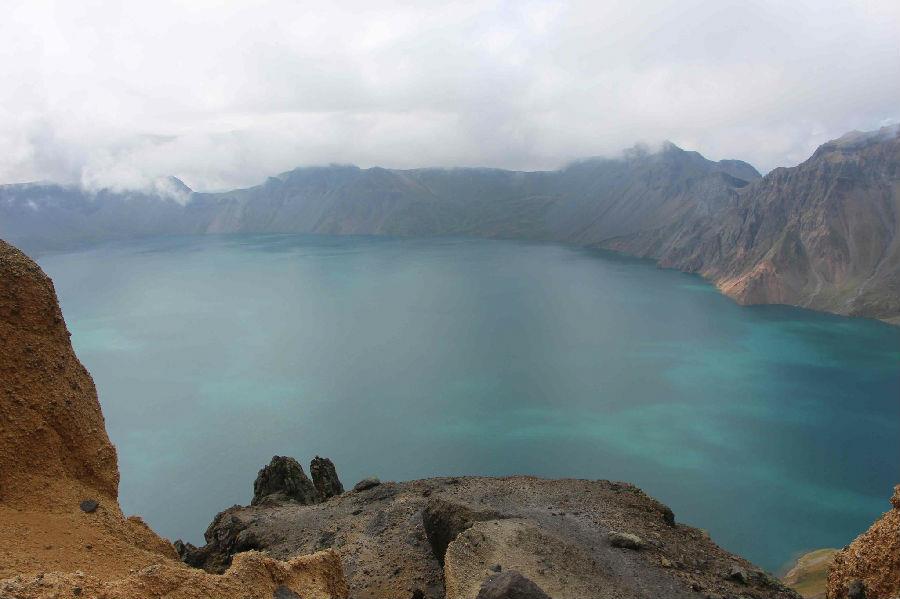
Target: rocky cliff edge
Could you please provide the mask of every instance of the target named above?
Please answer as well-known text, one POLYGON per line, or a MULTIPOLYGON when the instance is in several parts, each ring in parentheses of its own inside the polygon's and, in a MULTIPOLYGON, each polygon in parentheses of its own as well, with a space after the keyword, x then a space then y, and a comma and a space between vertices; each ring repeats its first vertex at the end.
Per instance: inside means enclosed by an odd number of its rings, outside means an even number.
POLYGON ((0 240, 0 596, 13 598, 95 596, 111 599, 156 596, 177 598, 214 597, 223 599, 253 597, 346 597, 347 589, 337 554, 331 550, 279 562, 254 551, 238 557, 228 571, 218 576, 182 565, 172 545, 155 534, 139 517, 124 517, 117 500, 119 475, 115 450, 108 437, 93 381, 73 351, 52 282, 32 260, 8 244, 0 240))
POLYGON ((835 555, 828 574, 827 595, 828 599, 892 599, 900 597, 900 485, 896 485, 891 501, 892 509, 887 512, 864 533, 858 537, 849 545, 835 555))

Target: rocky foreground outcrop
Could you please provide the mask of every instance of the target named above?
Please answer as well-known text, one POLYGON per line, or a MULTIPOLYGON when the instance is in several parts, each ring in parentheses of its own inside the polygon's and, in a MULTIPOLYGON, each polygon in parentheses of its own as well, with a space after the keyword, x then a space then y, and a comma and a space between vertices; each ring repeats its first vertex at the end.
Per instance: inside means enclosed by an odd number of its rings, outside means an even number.
POLYGON ((864 533, 858 537, 849 545, 835 555, 829 570, 827 584, 827 598, 832 599, 894 599, 900 597, 900 485, 896 485, 891 501, 892 509, 887 512, 864 533))
POLYGON ((115 450, 108 439, 93 380, 74 354, 52 283, 34 262, 8 244, 0 240, 0 594, 1 598, 64 597, 102 597, 108 599, 146 597, 199 598, 346 597, 347 589, 338 555, 330 550, 281 562, 258 553, 246 553, 234 559, 232 567, 220 576, 193 569, 180 562, 171 543, 159 537, 137 517, 124 517, 117 500, 119 475, 115 450))
POLYGON ((305 504, 291 500, 265 505, 235 506, 218 514, 206 532, 207 546, 185 552, 184 560, 214 572, 222 571, 241 551, 256 550, 280 559, 330 548, 340 554, 352 598, 427 598, 472 599, 476 597, 630 598, 795 598, 799 596, 750 563, 719 548, 703 531, 677 523, 671 510, 632 485, 607 481, 549 480, 523 476, 500 478, 470 477, 429 479, 397 483, 376 481, 319 503, 305 504))

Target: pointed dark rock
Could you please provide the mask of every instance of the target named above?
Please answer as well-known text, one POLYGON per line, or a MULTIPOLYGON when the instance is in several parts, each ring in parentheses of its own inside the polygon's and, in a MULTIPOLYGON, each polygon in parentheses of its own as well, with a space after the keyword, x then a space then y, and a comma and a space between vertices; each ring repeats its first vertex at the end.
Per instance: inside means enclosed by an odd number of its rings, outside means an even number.
POLYGON ((344 493, 344 489, 339 479, 333 462, 329 459, 316 456, 311 462, 310 469, 313 483, 321 499, 324 500, 344 493))
POLYGON ((318 494, 313 484, 303 471, 302 467, 294 458, 282 456, 274 456, 268 465, 260 470, 254 484, 254 493, 251 505, 257 505, 268 499, 275 502, 292 501, 306 505, 318 502, 318 494))

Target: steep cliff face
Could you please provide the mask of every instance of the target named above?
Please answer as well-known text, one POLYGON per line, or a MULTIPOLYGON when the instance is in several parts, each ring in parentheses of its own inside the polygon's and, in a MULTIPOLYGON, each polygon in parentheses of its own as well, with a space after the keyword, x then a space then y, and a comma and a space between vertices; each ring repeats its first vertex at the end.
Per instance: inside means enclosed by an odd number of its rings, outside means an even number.
POLYGON ((341 597, 347 594, 338 556, 330 552, 281 563, 262 556, 247 555, 222 577, 191 571, 179 562, 171 544, 158 536, 137 517, 125 518, 117 502, 119 476, 115 451, 109 440, 92 378, 75 356, 51 281, 32 260, 8 244, 0 240, 0 597, 57 597, 83 593, 113 598, 143 596, 197 597, 270 597, 279 584, 314 597, 341 597))
POLYGON ((720 203, 708 216, 672 223, 664 228, 602 242, 605 247, 658 259, 663 266, 700 273, 713 280, 722 291, 742 304, 776 303, 796 305, 848 315, 861 315, 896 321, 900 316, 900 139, 897 127, 867 134, 853 133, 821 146, 810 159, 797 167, 776 169, 766 177, 738 191, 735 201, 720 203))
POLYGON ((900 227, 900 180, 895 169, 900 162, 900 141, 891 144, 873 143, 864 147, 844 150, 840 145, 825 145, 808 161, 796 168, 777 171, 752 188, 742 202, 746 209, 739 227, 723 229, 723 239, 734 239, 734 249, 720 262, 703 271, 715 277, 721 289, 743 303, 789 303, 848 314, 867 314, 880 317, 895 315, 900 309, 900 297, 897 292, 900 245, 896 234, 900 227))
POLYGON ((828 599, 860 599, 864 597, 868 599, 893 599, 900 596, 900 485, 896 485, 891 501, 892 509, 887 512, 864 533, 858 537, 848 546, 836 554, 828 573, 827 594, 828 599))
POLYGON ((637 147, 616 158, 597 158, 580 161, 558 171, 522 172, 477 168, 395 170, 341 166, 299 168, 271 178, 259 186, 222 193, 192 193, 184 206, 171 199, 144 194, 88 193, 76 189, 44 184, 0 186, 0 233, 32 250, 61 247, 78 242, 159 234, 228 233, 301 233, 421 236, 446 235, 541 239, 590 244, 611 237, 655 228, 692 214, 703 215, 733 196, 732 190, 760 177, 753 167, 737 160, 714 162, 667 143, 659 152, 637 147))
POLYGON ((117 495, 119 477, 115 450, 109 440, 92 379, 74 355, 52 283, 36 264, 10 245, 0 241, 0 347, 3 353, 0 365, 0 413, 5 420, 0 431, 0 499, 6 507, 55 507, 65 500, 68 490, 76 489, 96 495, 97 499, 114 501, 117 495))

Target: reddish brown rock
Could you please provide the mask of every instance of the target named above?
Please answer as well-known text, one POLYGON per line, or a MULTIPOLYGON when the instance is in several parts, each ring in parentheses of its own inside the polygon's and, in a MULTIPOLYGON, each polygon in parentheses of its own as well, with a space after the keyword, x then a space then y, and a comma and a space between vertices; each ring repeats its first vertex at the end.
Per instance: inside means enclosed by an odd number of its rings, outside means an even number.
POLYGON ((662 226, 602 241, 603 247, 657 259, 662 266, 698 273, 713 281, 721 291, 742 304, 791 304, 840 314, 869 316, 900 324, 900 128, 892 127, 869 133, 854 132, 822 145, 809 159, 796 167, 775 169, 761 179, 739 189, 721 190, 700 216, 695 212, 677 217, 662 226))
POLYGON ((830 599, 844 599, 851 596, 851 587, 858 587, 860 582, 867 599, 891 599, 900 596, 900 485, 896 485, 891 499, 892 509, 887 512, 866 531, 836 555, 829 571, 826 596, 830 599))
POLYGON ((52 283, 32 260, 0 239, 0 597, 39 598, 83 596, 116 599, 163 596, 178 599, 201 597, 270 599, 281 585, 306 598, 346 598, 347 588, 337 553, 325 552, 281 562, 254 552, 235 555, 233 567, 220 577, 181 564, 171 543, 157 536, 140 518, 123 516, 117 498, 119 476, 116 453, 108 437, 93 380, 74 354, 52 283))

